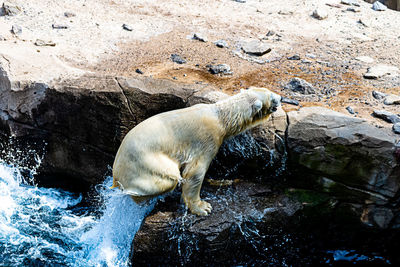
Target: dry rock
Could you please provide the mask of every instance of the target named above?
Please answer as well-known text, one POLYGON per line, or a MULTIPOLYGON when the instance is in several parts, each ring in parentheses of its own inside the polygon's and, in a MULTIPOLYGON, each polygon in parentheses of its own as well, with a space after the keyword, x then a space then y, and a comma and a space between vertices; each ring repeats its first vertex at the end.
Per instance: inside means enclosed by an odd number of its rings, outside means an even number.
POLYGON ((317 19, 322 20, 326 19, 328 17, 328 13, 325 9, 319 8, 318 8, 313 11, 312 16, 317 19))
POLYGON ((392 128, 395 133, 400 134, 400 123, 395 123, 392 128))
POLYGON ((387 6, 382 3, 378 1, 375 1, 372 6, 372 9, 376 11, 383 11, 387 10, 387 6))
POLYGON ((261 56, 271 51, 271 46, 268 44, 257 40, 253 40, 242 45, 242 50, 246 53, 250 55, 259 56, 261 56))
POLYGON ((380 100, 385 99, 387 96, 388 95, 382 92, 376 91, 374 91, 376 90, 372 91, 372 94, 375 99, 380 100))
POLYGON ((18 35, 22 34, 22 27, 18 25, 14 24, 12 27, 11 31, 14 35, 18 35))
POLYGON ((37 46, 56 46, 56 44, 54 42, 50 41, 46 41, 39 39, 37 39, 34 44, 37 46))
POLYGON ((203 42, 207 42, 208 40, 208 38, 204 35, 201 33, 194 33, 193 38, 195 40, 197 40, 203 42))
POLYGON ((380 118, 390 123, 396 123, 400 122, 400 117, 392 113, 385 110, 374 110, 373 113, 374 116, 378 118, 380 118))
POLYGON ((400 103, 400 96, 398 95, 390 94, 386 96, 384 100, 384 104, 389 105, 399 105, 400 103))
POLYGON ((296 78, 292 78, 289 82, 284 88, 289 90, 303 94, 315 94, 316 92, 315 88, 309 83, 306 81, 302 79, 295 77, 296 78))
POLYGON ((368 56, 358 56, 360 57, 356 57, 355 59, 364 63, 370 63, 374 62, 374 59, 368 56))
POLYGON ((399 70, 397 67, 393 66, 386 65, 380 64, 381 65, 376 65, 369 68, 368 69, 366 73, 364 74, 364 78, 369 79, 377 79, 386 75, 388 75, 395 74, 399 72, 399 70))
POLYGON ((6 0, 3 4, 2 8, 5 15, 10 16, 14 16, 21 12, 21 8, 15 4, 7 1, 6 0))

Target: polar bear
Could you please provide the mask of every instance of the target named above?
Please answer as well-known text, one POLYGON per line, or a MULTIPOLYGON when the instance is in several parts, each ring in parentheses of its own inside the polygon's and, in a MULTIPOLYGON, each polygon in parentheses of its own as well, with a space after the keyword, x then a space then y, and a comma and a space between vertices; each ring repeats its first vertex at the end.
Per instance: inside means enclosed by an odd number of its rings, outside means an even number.
POLYGON ((149 118, 134 127, 124 138, 117 153, 113 166, 113 188, 118 187, 133 198, 137 202, 174 190, 177 185, 182 183, 182 199, 191 212, 198 215, 208 215, 212 208, 210 204, 200 199, 200 191, 205 174, 212 160, 216 155, 223 141, 261 123, 269 117, 272 112, 276 111, 282 97, 264 88, 251 87, 247 90, 243 90, 238 94, 213 104, 199 104, 186 108, 162 113, 149 118))

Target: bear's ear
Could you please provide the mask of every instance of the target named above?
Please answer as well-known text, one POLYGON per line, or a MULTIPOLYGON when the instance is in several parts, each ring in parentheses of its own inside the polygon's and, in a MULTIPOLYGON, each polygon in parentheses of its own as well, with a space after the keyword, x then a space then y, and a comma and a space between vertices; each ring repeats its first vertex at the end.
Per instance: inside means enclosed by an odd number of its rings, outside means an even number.
POLYGON ((258 113, 262 108, 263 104, 262 103, 258 98, 252 105, 252 113, 253 115, 258 113))

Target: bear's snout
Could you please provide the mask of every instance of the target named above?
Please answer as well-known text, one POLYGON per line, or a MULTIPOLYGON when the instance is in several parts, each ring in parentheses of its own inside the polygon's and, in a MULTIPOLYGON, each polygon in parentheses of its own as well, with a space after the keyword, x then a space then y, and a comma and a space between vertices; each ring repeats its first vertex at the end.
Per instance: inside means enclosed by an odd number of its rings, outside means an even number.
POLYGON ((277 109, 281 104, 282 97, 281 96, 274 93, 272 95, 271 107, 271 111, 273 112, 277 111, 277 109))

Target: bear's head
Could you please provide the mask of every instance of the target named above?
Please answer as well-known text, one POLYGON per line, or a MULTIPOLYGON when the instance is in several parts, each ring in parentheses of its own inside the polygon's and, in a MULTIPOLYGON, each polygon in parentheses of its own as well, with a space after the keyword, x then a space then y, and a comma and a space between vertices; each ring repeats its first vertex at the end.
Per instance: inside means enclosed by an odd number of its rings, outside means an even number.
POLYGON ((257 124, 262 122, 263 120, 268 118, 271 113, 275 112, 280 105, 281 105, 281 101, 282 97, 280 95, 276 94, 265 88, 254 87, 250 87, 246 92, 250 95, 255 96, 255 100, 256 99, 252 105, 253 124, 257 124))

